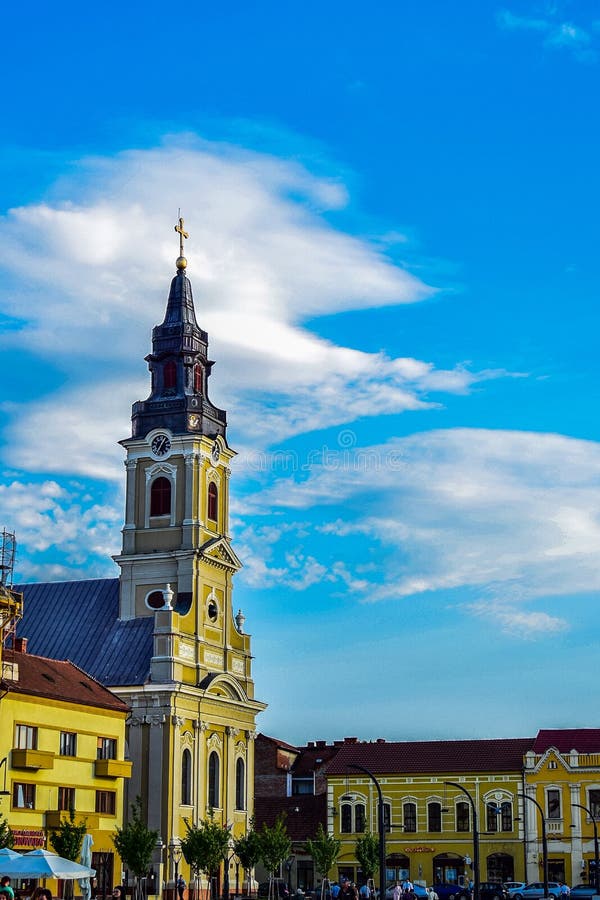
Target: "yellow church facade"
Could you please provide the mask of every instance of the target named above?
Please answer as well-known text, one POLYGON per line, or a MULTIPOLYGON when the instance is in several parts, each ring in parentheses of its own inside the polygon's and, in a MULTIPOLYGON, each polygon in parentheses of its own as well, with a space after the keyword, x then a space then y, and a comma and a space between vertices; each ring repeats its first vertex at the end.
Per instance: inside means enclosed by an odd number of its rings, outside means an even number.
MULTIPOLYGON (((69 657, 118 695, 130 708, 127 729, 128 754, 134 766, 125 793, 125 810, 139 795, 146 823, 160 835, 153 866, 166 882, 173 880, 179 843, 187 827, 211 815, 238 836, 248 831, 253 812, 254 746, 257 716, 266 706, 255 698, 250 635, 245 630, 245 616, 233 606, 233 580, 242 565, 232 546, 229 524, 229 487, 234 450, 227 444, 227 413, 211 404, 207 385, 214 364, 208 355, 208 334, 198 325, 185 257, 181 246, 162 322, 152 329, 151 351, 146 358, 150 372, 150 393, 146 400, 133 402, 131 435, 120 442, 125 451, 125 504, 121 551, 114 559, 119 569, 119 578, 41 585, 23 585, 26 612, 19 632, 31 638, 33 651, 59 653, 69 647, 69 657), (56 613, 49 617, 49 598, 56 613)), ((178 869, 190 878, 185 862, 180 861, 178 869)), ((176 227, 184 241, 183 221, 176 227)))

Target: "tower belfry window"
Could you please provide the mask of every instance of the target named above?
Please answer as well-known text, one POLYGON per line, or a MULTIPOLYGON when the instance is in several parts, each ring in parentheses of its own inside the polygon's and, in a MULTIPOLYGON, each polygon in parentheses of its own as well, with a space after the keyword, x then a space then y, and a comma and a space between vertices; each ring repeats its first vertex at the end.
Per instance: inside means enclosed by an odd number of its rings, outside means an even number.
POLYGON ((214 482, 210 482, 208 489, 208 502, 207 515, 209 520, 216 522, 218 517, 218 488, 214 482))
POLYGON ((202 393, 202 367, 200 364, 196 364, 194 368, 194 391, 198 393, 202 393))
POLYGON ((170 515, 171 511, 171 484, 170 480, 164 477, 159 477, 154 480, 151 486, 150 499, 150 516, 161 516, 170 515))
POLYGON ((165 388, 172 388, 176 387, 177 375, 177 369, 175 361, 169 361, 164 365, 163 374, 163 382, 165 388))

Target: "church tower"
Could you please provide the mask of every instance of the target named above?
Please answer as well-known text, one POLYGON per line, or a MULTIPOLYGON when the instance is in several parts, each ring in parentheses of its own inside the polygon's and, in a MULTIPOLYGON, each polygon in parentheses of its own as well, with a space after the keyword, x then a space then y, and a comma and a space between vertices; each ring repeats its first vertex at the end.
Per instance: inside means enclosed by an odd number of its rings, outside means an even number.
POLYGON ((126 451, 126 504, 122 551, 115 559, 119 567, 119 619, 134 626, 152 618, 152 654, 149 683, 113 687, 132 707, 128 742, 134 764, 128 800, 142 795, 150 827, 159 829, 163 840, 176 841, 185 833, 184 820, 204 819, 209 809, 237 835, 245 832, 253 811, 253 746, 256 716, 266 705, 255 700, 251 668, 250 636, 244 633, 244 618, 240 611, 235 617, 232 602, 233 575, 242 566, 231 546, 229 531, 229 463, 235 454, 226 441, 226 413, 212 404, 207 391, 213 362, 208 358, 208 336, 197 323, 182 241, 188 237, 181 218, 175 229, 180 235, 180 253, 170 288, 164 319, 152 332, 152 351, 146 358, 152 376, 149 398, 132 404, 132 436, 121 442, 126 451))

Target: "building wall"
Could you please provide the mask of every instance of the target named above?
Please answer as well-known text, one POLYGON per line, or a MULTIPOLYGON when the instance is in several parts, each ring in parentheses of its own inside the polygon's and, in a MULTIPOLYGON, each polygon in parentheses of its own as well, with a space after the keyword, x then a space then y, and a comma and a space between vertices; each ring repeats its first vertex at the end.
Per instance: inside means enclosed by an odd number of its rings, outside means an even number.
MULTIPOLYGON (((75 809, 77 821, 85 819, 96 850, 114 851, 111 836, 123 822, 124 783, 131 770, 131 764, 124 761, 125 743, 125 713, 9 691, 2 699, 2 727, 0 731, 0 757, 8 758, 7 789, 10 795, 0 797, 0 811, 7 819, 15 835, 15 850, 26 851, 38 846, 47 846, 44 829, 59 824, 58 799, 59 787, 72 787, 75 791, 75 809), (97 737, 114 738, 117 742, 117 759, 111 768, 120 773, 105 777, 98 776, 97 752, 97 737), (24 759, 15 749, 17 724, 37 727, 37 752, 24 759), (115 812, 103 814, 96 813, 96 791, 114 792, 115 812), (77 736, 76 756, 60 756, 60 731, 74 732, 77 736), (19 784, 35 786, 35 801, 32 807, 19 807, 19 784)), ((115 876, 120 878, 121 864, 115 853, 114 864, 115 876)))
MULTIPOLYGON (((527 753, 525 761, 526 794, 538 802, 545 813, 548 848, 549 880, 562 879, 569 885, 592 881, 594 853, 593 822, 585 811, 573 806, 577 804, 592 808, 594 797, 590 791, 600 791, 600 753, 561 753, 551 748, 542 754, 527 753), (551 808, 551 797, 559 799, 559 809, 551 808)), ((527 880, 541 880, 543 871, 542 835, 541 818, 539 812, 533 803, 526 802, 527 830, 526 836, 527 880)), ((600 810, 596 809, 596 815, 600 816, 600 810)))
MULTIPOLYGON (((482 880, 495 879, 498 875, 497 854, 502 854, 507 869, 503 872, 503 880, 524 880, 524 862, 523 823, 519 822, 521 805, 518 795, 522 789, 522 773, 484 773, 469 775, 440 772, 436 775, 410 776, 396 775, 378 776, 384 800, 391 808, 391 829, 386 835, 386 850, 389 863, 387 881, 406 876, 424 884, 447 879, 454 869, 458 881, 472 877, 473 838, 472 818, 469 814, 468 831, 457 832, 456 804, 469 801, 458 789, 444 785, 445 781, 460 782, 473 796, 478 812, 480 836, 480 875, 482 880), (511 803, 511 829, 487 835, 486 803, 511 803), (428 831, 427 802, 440 802, 443 809, 441 831, 428 831), (416 831, 407 832, 404 828, 404 804, 416 804, 416 831), (446 862, 442 864, 441 857, 446 857, 446 862)), ((357 832, 355 814, 357 804, 364 804, 366 812, 365 830, 377 833, 377 796, 375 787, 368 777, 342 776, 328 778, 328 830, 343 842, 338 865, 339 873, 359 878, 355 849, 357 840, 365 832, 357 832), (342 808, 349 804, 353 812, 351 833, 342 832, 342 808)), ((499 818, 496 827, 502 828, 499 818)))

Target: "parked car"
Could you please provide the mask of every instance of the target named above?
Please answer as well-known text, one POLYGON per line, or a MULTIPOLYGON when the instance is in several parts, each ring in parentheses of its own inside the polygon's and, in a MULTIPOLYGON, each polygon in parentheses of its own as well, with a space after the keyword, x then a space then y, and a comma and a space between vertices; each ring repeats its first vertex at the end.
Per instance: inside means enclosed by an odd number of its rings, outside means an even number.
POLYGON ((433 890, 438 894, 439 900, 471 900, 471 891, 466 887, 457 884, 443 883, 433 884, 433 890))
POLYGON ((480 900, 508 900, 508 893, 502 884, 497 882, 481 882, 479 894, 480 900))
POLYGON ((594 884, 579 884, 571 888, 570 895, 579 900, 586 900, 596 895, 596 889, 594 884))
MULTIPOLYGON (((279 878, 275 878, 273 881, 273 888, 271 896, 280 900, 288 900, 290 894, 287 885, 283 879, 279 878)), ((269 896, 270 881, 259 883, 257 894, 257 897, 261 900, 266 900, 269 896)))
POLYGON ((526 882, 509 881, 511 882, 505 882, 503 885, 506 890, 510 899, 514 898, 515 893, 522 892, 526 886, 526 882))
MULTIPOLYGON (((544 886, 543 882, 534 882, 527 884, 521 891, 516 891, 513 895, 513 900, 537 900, 544 897, 544 886)), ((548 882, 548 895, 555 898, 555 900, 559 900, 563 886, 556 882, 548 882)))

